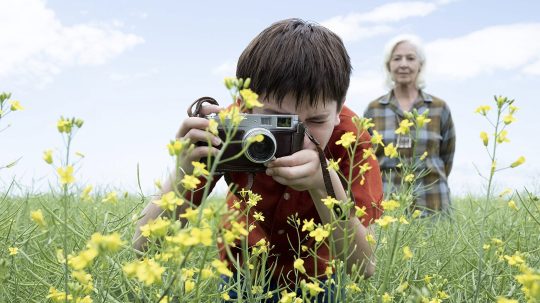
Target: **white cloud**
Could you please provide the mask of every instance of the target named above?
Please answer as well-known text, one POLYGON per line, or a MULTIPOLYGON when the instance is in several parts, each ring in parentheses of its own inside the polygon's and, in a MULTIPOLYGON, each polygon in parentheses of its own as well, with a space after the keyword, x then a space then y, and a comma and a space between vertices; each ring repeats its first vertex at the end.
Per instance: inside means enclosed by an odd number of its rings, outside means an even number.
POLYGON ((78 24, 70 26, 63 25, 52 10, 46 7, 44 0, 20 0, 16 1, 0 0, 0 40, 4 46, 0 50, 0 77, 19 75, 35 77, 43 81, 51 80, 54 75, 60 72, 63 68, 73 66, 102 64, 115 56, 144 41, 141 37, 120 31, 122 24, 115 20, 107 24, 78 24))
POLYGON ((416 1, 414 2, 395 2, 379 6, 368 12, 362 13, 353 13, 343 16, 337 16, 320 23, 337 33, 344 41, 349 42, 356 41, 367 38, 390 32, 394 29, 386 23, 394 23, 408 18, 417 17, 423 17, 432 13, 440 6, 450 2, 448 1, 440 1, 435 3, 431 2, 416 1))
POLYGON ((351 79, 349 89, 347 95, 346 105, 358 114, 362 114, 369 102, 373 100, 377 97, 385 93, 384 82, 384 76, 382 72, 370 71, 365 71, 360 74, 351 76, 351 79))
POLYGON ((494 26, 473 32, 464 36, 450 39, 442 39, 436 40, 426 45, 428 79, 434 76, 453 79, 465 79, 475 77, 485 73, 490 73, 499 70, 507 70, 520 69, 527 74, 540 74, 540 40, 536 38, 540 36, 540 23, 523 23, 507 25, 494 26))
POLYGON ((215 75, 222 77, 234 77, 236 74, 236 62, 230 61, 226 61, 212 70, 212 74, 215 75))

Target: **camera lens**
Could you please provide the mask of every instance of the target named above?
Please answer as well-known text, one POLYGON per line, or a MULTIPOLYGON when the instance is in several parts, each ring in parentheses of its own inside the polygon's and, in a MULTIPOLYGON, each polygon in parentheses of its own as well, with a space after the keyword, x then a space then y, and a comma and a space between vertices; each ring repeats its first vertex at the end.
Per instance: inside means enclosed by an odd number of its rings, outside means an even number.
POLYGON ((255 163, 263 163, 268 161, 272 159, 276 152, 277 147, 275 138, 272 133, 268 130, 263 128, 254 128, 247 131, 244 136, 242 142, 243 146, 245 147, 249 144, 245 152, 245 156, 251 161, 255 163), (264 139, 260 142, 254 141, 256 142, 249 143, 250 139, 258 135, 262 135, 264 139))

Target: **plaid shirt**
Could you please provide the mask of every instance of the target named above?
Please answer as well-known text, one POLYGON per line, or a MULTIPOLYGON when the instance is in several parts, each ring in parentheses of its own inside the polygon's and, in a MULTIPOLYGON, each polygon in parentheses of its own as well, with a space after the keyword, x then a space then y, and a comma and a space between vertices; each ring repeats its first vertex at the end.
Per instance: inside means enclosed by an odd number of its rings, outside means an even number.
MULTIPOLYGON (((455 148, 455 131, 449 107, 444 101, 421 91, 413 106, 420 114, 429 109, 428 117, 432 120, 418 131, 418 138, 415 148, 415 155, 418 157, 426 151, 428 156, 421 163, 419 170, 426 169, 428 173, 423 177, 418 179, 415 185, 416 208, 434 210, 447 210, 450 206, 450 192, 447 179, 452 167, 455 148)), ((364 114, 366 118, 372 118, 376 130, 382 135, 385 146, 393 142, 396 146, 398 136, 395 132, 404 116, 403 112, 399 107, 392 90, 386 95, 382 96, 369 104, 364 114)), ((399 158, 391 159, 385 156, 383 148, 378 148, 376 152, 383 175, 383 181, 385 193, 393 192, 400 188, 402 175, 398 166, 399 158)), ((401 157, 410 159, 413 152, 412 148, 397 148, 401 157)), ((414 129, 410 130, 414 135, 414 129)))

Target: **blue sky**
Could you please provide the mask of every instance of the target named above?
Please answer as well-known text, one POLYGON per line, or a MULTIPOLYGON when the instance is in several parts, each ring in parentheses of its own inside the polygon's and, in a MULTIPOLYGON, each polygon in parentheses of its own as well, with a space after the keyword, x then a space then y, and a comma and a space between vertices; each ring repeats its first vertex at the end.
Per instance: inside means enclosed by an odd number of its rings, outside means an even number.
POLYGON ((297 17, 318 22, 334 30, 343 38, 352 60, 354 71, 346 104, 360 114, 368 103, 385 92, 381 60, 385 43, 396 34, 416 34, 422 38, 427 52, 427 91, 447 101, 451 108, 458 136, 456 158, 450 182, 453 193, 479 192, 483 183, 475 168, 486 174, 490 166, 479 138, 480 130, 490 130, 487 122, 473 113, 477 106, 491 102, 494 93, 515 98, 520 111, 516 114, 517 122, 508 129, 511 143, 500 148, 499 166, 505 166, 523 154, 527 159, 526 165, 501 172, 497 181, 500 187, 537 190, 540 185, 540 160, 534 158, 540 149, 537 132, 540 128, 538 103, 540 76, 540 1, 490 1, 486 0, 452 1, 267 1, 86 1, 0 0, 0 91, 8 91, 27 108, 0 121, 0 128, 13 124, 0 134, 0 165, 22 157, 16 167, 0 170, 0 187, 4 187, 14 178, 24 190, 42 191, 56 181, 54 171, 42 161, 42 150, 53 149, 58 157, 63 145, 55 126, 60 115, 80 117, 86 123, 77 135, 73 149, 87 155, 79 164, 76 176, 80 184, 92 184, 106 188, 135 191, 137 186, 136 169, 139 163, 142 186, 146 193, 152 193, 153 181, 166 175, 172 163, 165 146, 173 138, 190 102, 203 95, 214 96, 224 104, 230 101, 221 79, 234 75, 236 60, 243 49, 255 35, 273 22, 290 17, 297 17))

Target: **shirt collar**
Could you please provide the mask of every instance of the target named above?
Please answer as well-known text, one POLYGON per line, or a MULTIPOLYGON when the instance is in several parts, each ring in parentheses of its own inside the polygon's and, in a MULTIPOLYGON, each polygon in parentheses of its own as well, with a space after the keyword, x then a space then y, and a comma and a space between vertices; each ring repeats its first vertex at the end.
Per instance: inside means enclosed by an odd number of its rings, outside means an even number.
MULTIPOLYGON (((390 90, 388 94, 384 95, 379 101, 380 104, 384 104, 385 105, 389 104, 393 96, 393 90, 390 90)), ((425 102, 432 102, 433 100, 432 96, 426 93, 422 90, 421 89, 419 95, 423 100, 425 102)))

